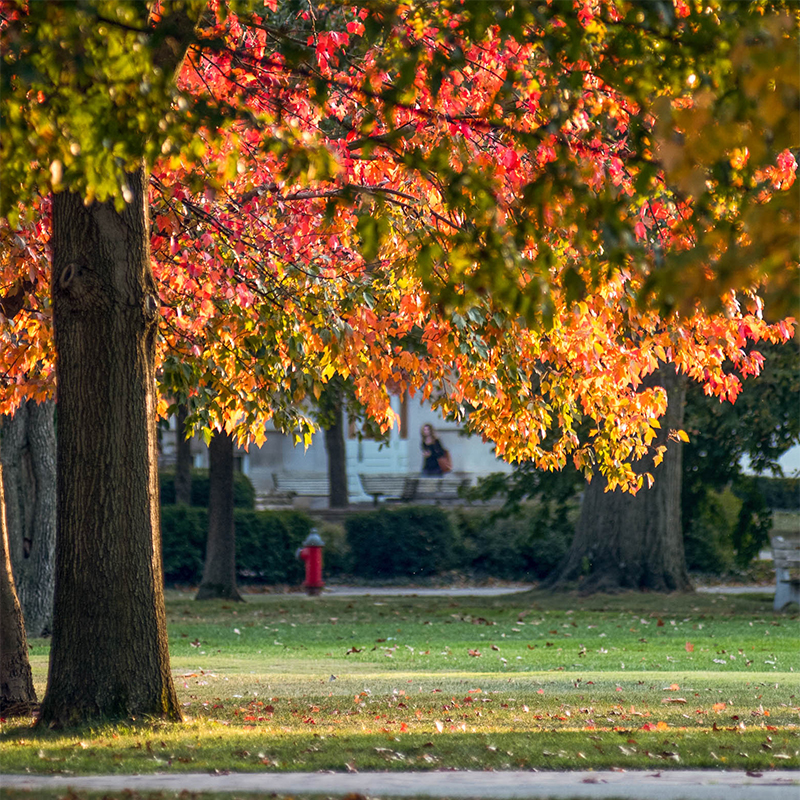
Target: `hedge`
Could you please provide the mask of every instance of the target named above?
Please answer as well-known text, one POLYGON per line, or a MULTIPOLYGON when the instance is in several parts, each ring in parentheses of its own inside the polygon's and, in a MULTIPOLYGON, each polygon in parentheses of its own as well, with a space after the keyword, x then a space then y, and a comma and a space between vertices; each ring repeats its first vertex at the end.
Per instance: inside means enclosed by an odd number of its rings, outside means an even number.
POLYGON ((544 522, 538 507, 529 507, 519 515, 503 518, 493 518, 489 512, 464 509, 457 511, 455 515, 459 545, 459 560, 461 568, 479 575, 511 580, 529 580, 542 579, 558 568, 567 555, 573 536, 574 522, 565 520, 565 524, 559 524, 550 519, 544 522))
MULTIPOLYGON (((234 506, 238 508, 254 509, 255 505, 255 490, 249 478, 243 472, 234 472, 234 506)), ((209 471, 205 469, 192 469, 191 505, 208 508, 209 498, 209 471)), ((175 504, 174 471, 164 471, 159 473, 161 505, 166 506, 175 504)))
MULTIPOLYGON (((273 584, 299 584, 303 577, 303 565, 295 556, 296 551, 313 527, 313 520, 305 513, 294 511, 265 511, 259 512, 237 508, 234 513, 236 536, 237 573, 240 579, 249 582, 255 581, 273 584)), ((204 563, 208 521, 207 509, 180 505, 166 505, 161 507, 161 524, 165 579, 169 583, 197 584, 201 580, 204 563)))
POLYGON ((453 525, 447 513, 440 508, 425 506, 408 506, 391 509, 385 508, 348 517, 345 521, 346 538, 350 554, 350 570, 355 575, 363 577, 424 576, 446 571, 458 565, 455 558, 456 540, 453 525))

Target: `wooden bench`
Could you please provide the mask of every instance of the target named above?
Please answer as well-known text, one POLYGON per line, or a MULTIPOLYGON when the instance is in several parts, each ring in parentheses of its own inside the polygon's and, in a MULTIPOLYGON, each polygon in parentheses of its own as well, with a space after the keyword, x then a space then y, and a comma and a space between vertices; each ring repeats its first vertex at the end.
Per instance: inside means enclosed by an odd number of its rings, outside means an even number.
POLYGON ((373 498, 373 503, 377 505, 380 497, 390 500, 403 501, 413 501, 419 481, 419 477, 400 474, 358 474, 364 492, 373 498))
POLYGON ((328 476, 322 473, 285 472, 272 474, 275 491, 298 496, 323 497, 329 496, 329 485, 328 476))
POLYGON ((772 538, 772 550, 774 566, 776 574, 776 588, 774 602, 774 610, 780 611, 792 602, 800 604, 800 539, 786 537, 778 535, 772 538))
POLYGON ((414 499, 416 501, 427 501, 436 502, 458 500, 460 489, 465 488, 470 485, 470 478, 463 474, 451 473, 443 476, 423 476, 419 479, 414 499))

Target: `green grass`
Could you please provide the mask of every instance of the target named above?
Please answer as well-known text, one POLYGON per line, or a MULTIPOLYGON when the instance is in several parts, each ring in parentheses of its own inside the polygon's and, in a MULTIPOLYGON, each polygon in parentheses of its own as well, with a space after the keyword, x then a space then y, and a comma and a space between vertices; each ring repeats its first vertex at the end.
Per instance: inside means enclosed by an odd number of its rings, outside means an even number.
MULTIPOLYGON (((169 592, 168 611, 173 669, 187 721, 184 725, 144 724, 101 726, 66 733, 37 730, 13 720, 0 725, 0 772, 79 773, 224 770, 424 770, 445 768, 544 769, 711 767, 762 769, 800 767, 800 654, 797 615, 773 614, 770 594, 742 596, 626 594, 591 598, 535 592, 495 598, 336 597, 311 599, 298 595, 249 595, 247 604, 193 601, 188 594, 169 592)), ((42 693, 48 642, 35 640, 31 652, 38 692, 42 693)))

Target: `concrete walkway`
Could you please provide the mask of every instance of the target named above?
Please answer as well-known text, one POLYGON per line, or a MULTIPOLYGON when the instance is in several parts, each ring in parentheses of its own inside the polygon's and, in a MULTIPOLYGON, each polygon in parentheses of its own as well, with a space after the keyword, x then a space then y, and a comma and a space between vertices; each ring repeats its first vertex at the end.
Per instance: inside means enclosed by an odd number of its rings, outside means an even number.
POLYGON ((345 773, 175 774, 67 777, 63 776, 0 775, 1 787, 35 791, 44 789, 63 790, 121 791, 224 792, 250 792, 268 795, 273 793, 342 795, 359 794, 375 797, 420 796, 438 798, 526 798, 537 800, 615 798, 629 800, 798 800, 800 796, 800 771, 777 771, 758 773, 671 770, 639 772, 485 772, 345 773))
POLYGON ((527 591, 535 587, 529 584, 521 584, 513 586, 493 587, 447 587, 429 588, 407 587, 370 587, 348 586, 328 586, 323 591, 323 596, 417 596, 421 597, 438 596, 458 597, 463 596, 498 596, 512 594, 527 591))
MULTIPOLYGON (((531 584, 518 584, 493 587, 444 587, 430 588, 406 587, 326 586, 322 596, 417 596, 422 597, 445 596, 454 597, 477 596, 500 596, 524 592, 536 587, 531 584)), ((697 592, 716 594, 765 594, 774 593, 774 584, 761 586, 749 585, 737 585, 701 586, 696 587, 697 592)))

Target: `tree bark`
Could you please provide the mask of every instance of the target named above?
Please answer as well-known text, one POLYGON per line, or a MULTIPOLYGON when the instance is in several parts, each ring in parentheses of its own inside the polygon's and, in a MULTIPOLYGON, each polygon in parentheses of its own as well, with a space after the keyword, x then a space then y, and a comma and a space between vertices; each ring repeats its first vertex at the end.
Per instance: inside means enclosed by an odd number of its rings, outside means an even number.
POLYGON ((19 600, 25 622, 27 637, 34 638, 48 635, 52 627, 55 549, 56 480, 55 451, 54 401, 37 402, 30 399, 21 405, 13 416, 7 417, 2 423, 3 439, 2 458, 10 555, 19 600))
POLYGON ((328 410, 329 417, 324 432, 328 465, 329 487, 329 507, 334 508, 347 508, 349 501, 347 479, 344 415, 341 400, 328 410))
POLYGON ((238 601, 242 600, 236 585, 233 468, 234 458, 234 437, 219 431, 212 436, 209 447, 209 507, 208 516, 209 524, 204 571, 196 599, 201 600, 217 598, 238 601))
POLYGON ((179 504, 191 505, 192 478, 191 471, 192 466, 191 445, 191 439, 187 438, 185 425, 188 414, 186 403, 180 403, 177 408, 176 421, 176 459, 174 487, 175 491, 175 502, 179 504))
POLYGON ((585 593, 629 589, 663 591, 686 591, 692 588, 685 562, 681 520, 681 443, 666 440, 670 430, 682 428, 686 381, 670 367, 658 371, 650 385, 662 385, 668 393, 668 409, 655 444, 668 444, 663 462, 657 468, 644 462, 643 469, 653 474, 656 483, 650 488, 642 488, 635 496, 621 491, 605 492, 606 481, 597 475, 586 489, 574 539, 566 562, 553 584, 556 588, 580 579, 580 590, 585 593))
POLYGON ((56 572, 53 632, 47 691, 41 708, 40 725, 58 726, 78 724, 97 719, 115 720, 146 717, 182 719, 170 671, 163 590, 155 413, 155 343, 159 302, 150 263, 146 173, 143 167, 127 176, 132 201, 119 213, 111 202, 85 204, 82 196, 66 191, 54 195, 52 291, 56 353, 58 422, 56 572))
POLYGON ((27 715, 33 711, 37 702, 28 655, 27 641, 21 607, 16 592, 11 565, 8 532, 6 524, 2 468, 0 464, 0 558, 3 562, 0 566, 0 715, 7 717, 27 715))

